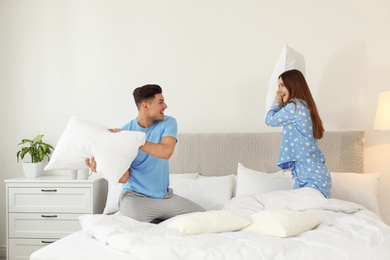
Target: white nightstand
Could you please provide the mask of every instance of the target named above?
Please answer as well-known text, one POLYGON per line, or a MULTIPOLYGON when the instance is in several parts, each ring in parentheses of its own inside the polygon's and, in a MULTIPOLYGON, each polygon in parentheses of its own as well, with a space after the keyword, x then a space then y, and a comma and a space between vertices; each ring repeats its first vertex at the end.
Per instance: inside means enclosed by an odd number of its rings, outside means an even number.
POLYGON ((29 257, 34 251, 67 235, 81 229, 78 219, 79 216, 87 214, 99 214, 103 212, 107 195, 107 183, 105 179, 91 176, 88 180, 71 180, 66 176, 42 176, 34 178, 18 178, 5 180, 6 185, 7 239, 7 260, 22 259, 29 259, 29 257))

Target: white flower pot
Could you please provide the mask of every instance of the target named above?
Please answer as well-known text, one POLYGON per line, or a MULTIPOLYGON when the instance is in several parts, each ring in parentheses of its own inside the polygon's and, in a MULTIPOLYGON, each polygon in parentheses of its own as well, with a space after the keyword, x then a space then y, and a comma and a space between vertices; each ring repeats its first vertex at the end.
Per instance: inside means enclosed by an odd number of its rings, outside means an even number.
POLYGON ((43 173, 44 163, 42 162, 38 162, 40 163, 23 163, 23 167, 24 175, 27 177, 34 177, 41 176, 43 173))

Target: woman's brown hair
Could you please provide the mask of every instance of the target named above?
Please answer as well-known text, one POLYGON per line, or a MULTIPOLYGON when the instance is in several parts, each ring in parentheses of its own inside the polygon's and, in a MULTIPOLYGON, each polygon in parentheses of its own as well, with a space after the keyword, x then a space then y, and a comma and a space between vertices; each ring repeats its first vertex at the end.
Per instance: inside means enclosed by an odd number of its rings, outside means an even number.
MULTIPOLYGON (((283 73, 279 76, 282 80, 290 95, 289 99, 286 103, 295 103, 293 99, 297 99, 301 101, 308 109, 310 113, 311 118, 313 125, 313 134, 315 139, 321 139, 323 136, 324 130, 322 122, 317 109, 316 105, 312 96, 310 90, 303 74, 299 70, 290 70, 283 73)), ((283 104, 284 107, 287 104, 283 104)))

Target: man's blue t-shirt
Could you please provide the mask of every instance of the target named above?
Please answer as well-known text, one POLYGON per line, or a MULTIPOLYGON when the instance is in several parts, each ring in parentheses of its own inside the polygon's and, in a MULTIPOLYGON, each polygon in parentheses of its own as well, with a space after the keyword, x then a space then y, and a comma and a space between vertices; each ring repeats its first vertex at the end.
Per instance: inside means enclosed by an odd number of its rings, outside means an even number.
MULTIPOLYGON (((151 198, 159 199, 164 198, 167 193, 169 185, 169 161, 165 159, 156 158, 140 150, 139 150, 137 156, 132 163, 129 170, 130 176, 128 181, 122 185, 122 191, 130 190, 139 193, 143 194, 151 198)), ((177 132, 177 123, 174 117, 164 116, 164 121, 154 121, 153 125, 148 128, 144 128, 139 125, 136 118, 123 126, 122 129, 132 131, 138 131, 146 133, 146 141, 154 143, 160 143, 163 136, 171 136, 176 138, 177 132)))

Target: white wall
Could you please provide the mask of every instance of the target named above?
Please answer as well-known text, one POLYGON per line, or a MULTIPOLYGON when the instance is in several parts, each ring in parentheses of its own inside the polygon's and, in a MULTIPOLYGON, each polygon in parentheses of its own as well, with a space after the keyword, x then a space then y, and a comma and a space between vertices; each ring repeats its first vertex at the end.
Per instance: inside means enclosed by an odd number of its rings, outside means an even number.
MULTIPOLYGON (((131 95, 134 88, 147 83, 159 83, 163 88, 168 108, 167 113, 177 118, 180 132, 247 132, 280 131, 266 127, 263 121, 265 112, 265 98, 269 78, 279 54, 286 43, 306 56, 307 78, 327 130, 366 130, 366 172, 384 172, 380 188, 380 202, 383 219, 390 225, 390 191, 390 171, 386 164, 390 155, 390 132, 372 132, 378 93, 390 88, 386 76, 390 69, 390 32, 388 28, 390 21, 390 2, 385 0, 335 0, 323 1, 301 0, 245 0, 241 1, 211 0, 206 1, 158 0, 152 1, 98 0, 45 0, 0 0, 0 142, 1 179, 23 176, 21 165, 16 163, 17 145, 22 138, 31 138, 43 133, 47 142, 56 144, 69 118, 74 114, 117 128, 137 114, 131 95)), ((0 245, 5 243, 5 214, 3 209, 0 216, 0 245)), ((3 195, 0 208, 5 209, 5 199, 3 195)), ((4 183, 0 188, 0 193, 5 194, 4 183)))

